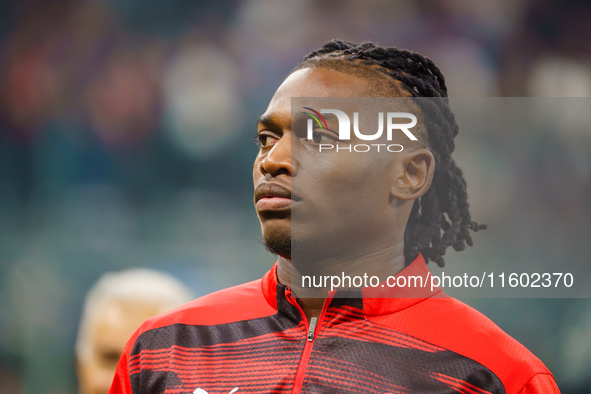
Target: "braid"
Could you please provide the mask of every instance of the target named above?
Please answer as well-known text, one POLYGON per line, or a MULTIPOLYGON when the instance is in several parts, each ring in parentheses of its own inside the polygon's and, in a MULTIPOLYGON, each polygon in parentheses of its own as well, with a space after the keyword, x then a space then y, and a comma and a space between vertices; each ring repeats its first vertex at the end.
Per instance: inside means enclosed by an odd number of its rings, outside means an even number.
POLYGON ((426 193, 414 202, 406 228, 404 241, 406 262, 412 262, 420 252, 427 262, 432 260, 442 267, 445 263, 443 256, 450 245, 457 251, 465 250, 466 245, 473 246, 473 240, 469 230, 476 231, 487 228, 485 224, 479 224, 471 219, 467 197, 466 184, 462 171, 457 167, 451 155, 455 148, 454 138, 458 133, 458 126, 449 105, 445 79, 438 67, 429 59, 417 53, 392 47, 381 47, 369 42, 358 45, 346 41, 334 40, 326 43, 323 47, 308 54, 296 69, 304 67, 319 60, 340 59, 360 62, 369 66, 381 66, 378 70, 403 83, 413 97, 440 97, 442 100, 417 100, 425 119, 425 126, 428 136, 428 144, 436 163, 432 185, 426 193))

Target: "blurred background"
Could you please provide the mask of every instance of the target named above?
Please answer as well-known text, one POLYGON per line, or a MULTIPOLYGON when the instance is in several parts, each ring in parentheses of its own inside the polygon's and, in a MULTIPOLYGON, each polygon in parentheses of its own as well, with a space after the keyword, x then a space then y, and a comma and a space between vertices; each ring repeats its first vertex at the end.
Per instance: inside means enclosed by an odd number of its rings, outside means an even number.
MULTIPOLYGON (((84 1, 4 1, 0 1, 0 362, 0 393, 76 393, 73 353, 76 330, 85 293, 104 272, 140 266, 164 270, 184 281, 197 295, 258 278, 273 264, 275 258, 263 250, 252 204, 251 168, 257 149, 253 141, 256 122, 278 85, 305 54, 334 38, 356 41, 366 40, 411 49, 432 57, 447 79, 451 97, 521 96, 591 97, 591 3, 581 0, 371 0, 288 0, 84 1)), ((591 163, 591 134, 587 123, 576 134, 528 133, 507 157, 495 148, 495 136, 458 137, 458 161, 467 172, 476 220, 502 227, 517 223, 522 238, 486 240, 486 233, 476 235, 476 248, 446 256, 449 265, 457 258, 486 265, 487 253, 501 253, 535 263, 537 259, 569 257, 590 263, 585 247, 590 238, 591 163), (508 189, 518 183, 521 205, 511 198, 481 192, 486 181, 497 181, 508 189)), ((540 357, 554 374, 563 393, 591 393, 591 304, 588 299, 467 299, 540 357)))

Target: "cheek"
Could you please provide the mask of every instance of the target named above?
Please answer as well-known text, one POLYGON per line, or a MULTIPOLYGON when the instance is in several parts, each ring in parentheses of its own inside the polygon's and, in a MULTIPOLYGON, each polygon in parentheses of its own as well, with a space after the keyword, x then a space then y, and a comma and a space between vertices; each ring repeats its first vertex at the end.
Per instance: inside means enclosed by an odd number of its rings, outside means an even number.
POLYGON ((340 199, 346 201, 353 200, 365 200, 388 199, 389 189, 386 173, 386 169, 380 160, 375 160, 371 157, 365 157, 360 152, 359 154, 343 155, 332 160, 318 161, 309 172, 309 183, 316 186, 319 192, 322 191, 322 194, 333 196, 333 202, 338 203, 340 199))
POLYGON ((100 366, 95 357, 93 359, 86 362, 81 365, 79 372, 79 382, 81 387, 81 391, 85 394, 93 394, 99 392, 103 386, 104 388, 104 383, 107 377, 104 368, 100 366))
POLYGON ((260 170, 260 164, 262 159, 261 158, 259 153, 255 159, 253 166, 253 183, 255 187, 258 182, 258 181, 262 176, 262 174, 260 170))

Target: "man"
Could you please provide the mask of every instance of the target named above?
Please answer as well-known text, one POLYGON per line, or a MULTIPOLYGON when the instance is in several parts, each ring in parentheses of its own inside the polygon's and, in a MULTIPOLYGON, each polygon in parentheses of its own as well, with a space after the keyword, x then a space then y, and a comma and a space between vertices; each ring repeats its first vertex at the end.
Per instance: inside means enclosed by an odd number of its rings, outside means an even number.
POLYGON ((344 284, 327 293, 310 292, 303 280, 306 276, 330 277, 339 271, 353 278, 369 271, 382 285, 390 278, 429 278, 425 259, 441 265, 448 245, 459 251, 473 243, 469 231, 485 228, 471 220, 468 208, 465 181, 451 157, 457 126, 445 99, 447 92, 443 76, 432 62, 418 54, 368 43, 358 45, 334 40, 306 57, 279 87, 257 125, 260 150, 254 164, 255 205, 266 247, 278 256, 278 261, 262 279, 199 298, 176 311, 145 322, 131 338, 121 359, 111 393, 238 393, 242 392, 387 393, 427 392, 496 393, 558 393, 552 375, 536 357, 475 310, 441 293, 441 289, 418 287, 411 291, 344 284), (411 102, 402 106, 415 113, 398 112, 394 115, 421 120, 415 133, 400 133, 389 141, 403 148, 363 156, 350 148, 368 139, 368 133, 361 133, 353 115, 354 137, 334 130, 355 108, 344 110, 314 108, 315 99, 303 99, 302 106, 291 105, 294 97, 321 98, 319 103, 342 103, 329 98, 360 98, 360 102, 379 97, 415 98, 438 97, 437 101, 411 102))
POLYGON ((185 286, 169 275, 149 269, 130 269, 121 272, 104 274, 96 283, 88 293, 84 304, 75 347, 76 365, 80 394, 106 394, 112 382, 116 367, 126 342, 135 329, 144 321, 149 318, 183 304, 191 299, 191 294, 185 286))

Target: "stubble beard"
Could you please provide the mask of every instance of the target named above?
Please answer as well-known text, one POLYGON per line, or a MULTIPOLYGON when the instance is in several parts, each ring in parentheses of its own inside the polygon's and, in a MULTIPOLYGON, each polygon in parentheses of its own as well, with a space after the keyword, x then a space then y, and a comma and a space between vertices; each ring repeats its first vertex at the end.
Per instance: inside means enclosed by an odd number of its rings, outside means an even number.
POLYGON ((264 240, 264 245, 267 250, 273 254, 289 259, 291 259, 292 251, 292 241, 290 235, 281 235, 279 236, 271 237, 264 240))

